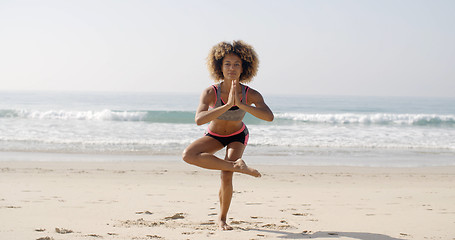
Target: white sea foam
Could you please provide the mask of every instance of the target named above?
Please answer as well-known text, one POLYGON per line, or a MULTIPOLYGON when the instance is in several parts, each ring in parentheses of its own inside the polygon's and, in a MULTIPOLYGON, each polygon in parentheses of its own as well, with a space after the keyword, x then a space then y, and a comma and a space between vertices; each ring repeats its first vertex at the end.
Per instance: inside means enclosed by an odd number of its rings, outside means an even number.
POLYGON ((127 111, 115 111, 107 109, 98 111, 82 111, 60 110, 48 110, 44 111, 34 110, 21 109, 19 110, 12 110, 4 114, 4 117, 13 117, 35 119, 49 119, 72 120, 101 120, 108 121, 106 120, 119 121, 142 121, 148 112, 143 112, 135 111, 131 112, 127 111))
MULTIPOLYGON (((371 124, 386 125, 444 125, 455 126, 455 115, 445 114, 405 114, 383 113, 313 113, 291 112, 275 113, 276 124, 285 125, 290 123, 285 121, 291 121, 297 123, 303 123, 316 124, 320 123, 327 124, 363 124, 367 125, 371 124)), ((194 113, 189 111, 135 111, 131 110, 125 111, 118 111, 107 109, 95 111, 55 110, 38 110, 17 109, 13 110, 0 110, 0 118, 15 118, 38 119, 75 120, 102 121, 146 121, 148 122, 193 123, 194 113)), ((252 124, 261 122, 247 115, 247 120, 251 120, 252 124)))
POLYGON ((455 124, 455 115, 420 114, 402 114, 380 113, 363 114, 359 113, 316 114, 298 113, 279 113, 275 116, 280 119, 290 120, 299 122, 316 123, 343 124, 388 124, 411 125, 424 125, 447 124, 455 124))

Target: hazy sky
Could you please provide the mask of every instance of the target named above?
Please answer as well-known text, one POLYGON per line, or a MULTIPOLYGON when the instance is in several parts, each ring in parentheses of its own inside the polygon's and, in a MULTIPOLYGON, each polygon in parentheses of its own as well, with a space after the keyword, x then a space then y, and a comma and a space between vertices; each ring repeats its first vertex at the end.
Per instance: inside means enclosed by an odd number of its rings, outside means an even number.
POLYGON ((436 96, 455 97, 455 1, 425 0, 390 0, 315 1, 268 0, 190 1, 85 0, 63 1, 59 0, 23 1, 0 0, 0 90, 48 90, 181 92, 198 93, 211 84, 205 63, 205 59, 211 47, 219 42, 241 39, 255 47, 260 59, 260 67, 258 75, 250 85, 263 93, 274 94, 408 96, 436 96))

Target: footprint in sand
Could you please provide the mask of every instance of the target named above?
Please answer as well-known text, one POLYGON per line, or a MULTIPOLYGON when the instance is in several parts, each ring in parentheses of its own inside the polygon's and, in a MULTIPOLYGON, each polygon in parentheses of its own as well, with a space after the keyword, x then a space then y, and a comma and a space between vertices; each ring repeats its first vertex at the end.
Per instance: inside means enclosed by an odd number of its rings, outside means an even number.
POLYGON ((96 234, 89 234, 85 236, 91 237, 100 238, 104 238, 100 235, 96 234))
POLYGON ((232 226, 233 225, 236 225, 246 223, 245 221, 240 221, 242 220, 238 221, 234 220, 236 221, 231 221, 232 226))
POLYGON ((153 213, 149 211, 137 211, 136 214, 141 214, 152 215, 153 213))
POLYGON ((184 213, 178 213, 174 214, 175 215, 169 217, 165 217, 165 220, 171 220, 182 219, 186 218, 184 217, 184 213))
POLYGON ((60 234, 64 234, 73 233, 73 231, 68 229, 60 228, 55 228, 55 231, 60 234))
POLYGON ((54 238, 46 236, 47 237, 41 237, 35 240, 54 240, 54 238))
POLYGON ((156 235, 146 235, 146 237, 153 239, 160 239, 163 237, 156 235))
POLYGON ((9 205, 11 206, 0 206, 0 208, 14 209, 23 208, 20 206, 15 206, 9 205))
POLYGON ((307 213, 294 213, 291 215, 298 216, 307 216, 311 214, 307 213))
POLYGON ((214 223, 213 220, 209 220, 208 222, 203 222, 199 224, 203 226, 211 225, 215 225, 215 221, 214 223))

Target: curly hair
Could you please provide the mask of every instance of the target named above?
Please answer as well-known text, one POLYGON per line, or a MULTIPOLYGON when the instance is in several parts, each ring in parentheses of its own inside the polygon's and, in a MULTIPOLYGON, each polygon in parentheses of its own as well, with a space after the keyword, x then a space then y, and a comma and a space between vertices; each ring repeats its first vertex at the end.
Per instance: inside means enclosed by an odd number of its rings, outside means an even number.
POLYGON ((214 46, 212 48, 207 58, 207 65, 209 72, 211 76, 215 81, 215 82, 219 82, 225 78, 221 70, 223 58, 227 55, 231 53, 235 54, 241 58, 242 62, 242 66, 243 72, 241 73, 239 81, 243 83, 247 83, 251 81, 253 77, 257 74, 259 64, 259 60, 257 55, 253 47, 240 40, 232 42, 232 44, 228 42, 221 42, 214 46))

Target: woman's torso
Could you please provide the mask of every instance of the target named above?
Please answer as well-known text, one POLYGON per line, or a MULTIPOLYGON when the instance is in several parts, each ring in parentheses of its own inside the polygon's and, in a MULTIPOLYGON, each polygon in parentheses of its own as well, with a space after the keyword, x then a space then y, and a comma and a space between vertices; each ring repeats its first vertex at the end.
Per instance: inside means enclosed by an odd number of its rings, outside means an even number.
MULTIPOLYGON (((243 119, 246 112, 234 105, 233 107, 224 113, 216 119, 212 120, 208 128, 213 132, 224 135, 233 133, 237 131, 243 127, 243 119)), ((215 97, 214 103, 211 106, 211 108, 215 108, 224 105, 225 103, 224 99, 228 100, 229 92, 225 92, 221 91, 221 84, 217 84, 212 86, 215 97)), ((249 87, 244 85, 240 84, 242 90, 238 92, 241 93, 241 102, 248 105, 248 93, 249 87)))

